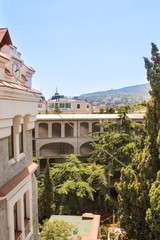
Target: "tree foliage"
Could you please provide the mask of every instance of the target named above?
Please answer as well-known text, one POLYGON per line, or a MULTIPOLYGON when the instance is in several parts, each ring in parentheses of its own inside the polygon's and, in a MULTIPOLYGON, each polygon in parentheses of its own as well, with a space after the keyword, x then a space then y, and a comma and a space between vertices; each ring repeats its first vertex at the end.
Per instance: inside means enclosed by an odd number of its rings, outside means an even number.
POLYGON ((73 225, 63 221, 54 220, 53 222, 49 221, 45 222, 43 228, 42 232, 40 233, 39 238, 41 240, 73 240, 72 235, 73 235, 77 234, 78 230, 77 227, 76 227, 73 225))
POLYGON ((55 207, 54 204, 54 192, 53 185, 50 173, 49 162, 48 158, 44 174, 44 179, 41 181, 39 181, 39 196, 38 200, 39 214, 39 221, 42 222, 42 220, 43 220, 50 217, 50 216, 53 212, 55 207))
POLYGON ((95 161, 98 163, 103 164, 110 169, 113 167, 121 167, 117 162, 113 160, 113 156, 118 159, 122 162, 128 164, 132 159, 137 148, 141 148, 141 143, 142 145, 141 138, 143 137, 144 129, 144 125, 139 123, 133 123, 129 117, 127 115, 128 109, 124 107, 125 108, 122 107, 118 109, 119 119, 115 119, 110 123, 105 123, 100 125, 104 128, 104 132, 96 133, 93 134, 93 136, 99 138, 99 143, 93 143, 94 151, 93 151, 90 159, 91 161, 95 161))
POLYGON ((157 176, 157 178, 155 182, 153 183, 149 192, 150 204, 150 208, 148 208, 146 215, 146 220, 150 228, 153 235, 153 237, 155 240, 159 240, 160 234, 160 215, 160 171, 158 171, 157 176))
POLYGON ((89 175, 89 172, 86 164, 82 162, 73 154, 66 156, 66 162, 62 164, 54 164, 53 168, 52 169, 52 176, 55 187, 55 194, 56 204, 58 213, 63 214, 70 214, 73 210, 78 212, 79 208, 79 198, 86 198, 92 201, 94 200, 94 196, 93 194, 95 191, 86 180, 89 175))
POLYGON ((145 67, 147 71, 147 78, 151 86, 151 100, 147 104, 147 110, 145 118, 146 125, 145 126, 146 133, 146 137, 143 148, 139 153, 138 150, 133 159, 131 164, 127 168, 122 170, 120 182, 117 186, 120 211, 120 222, 121 226, 125 229, 130 240, 131 239, 145 240, 152 239, 158 239, 160 238, 155 238, 155 234, 159 234, 157 230, 158 221, 155 220, 156 213, 158 215, 159 209, 155 207, 157 203, 153 204, 153 199, 155 200, 155 195, 159 198, 159 192, 156 188, 158 180, 154 183, 156 179, 157 173, 160 168, 159 146, 159 133, 160 125, 159 121, 160 117, 160 56, 158 52, 158 49, 155 44, 152 43, 151 60, 144 58, 145 63, 145 67), (154 192, 154 198, 152 195, 154 192))
POLYGON ((112 107, 103 107, 105 108, 100 108, 100 109, 99 113, 102 114, 114 114, 115 113, 115 109, 112 107))

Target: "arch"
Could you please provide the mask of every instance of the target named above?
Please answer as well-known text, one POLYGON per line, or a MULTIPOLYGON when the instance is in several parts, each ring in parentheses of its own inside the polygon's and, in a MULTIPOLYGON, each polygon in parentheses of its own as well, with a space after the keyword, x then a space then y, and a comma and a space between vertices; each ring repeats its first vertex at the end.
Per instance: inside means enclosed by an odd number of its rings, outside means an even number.
POLYGON ((138 123, 143 124, 143 120, 138 120, 140 121, 135 121, 135 123, 138 123))
POLYGON ((39 137, 42 138, 48 138, 48 123, 40 123, 39 126, 39 137))
POLYGON ((52 126, 52 137, 54 138, 61 137, 61 124, 59 123, 53 123, 52 126))
POLYGON ((91 153, 94 149, 90 144, 92 142, 89 142, 82 144, 80 148, 80 154, 83 155, 87 155, 91 153))
POLYGON ((89 131, 89 124, 87 122, 84 122, 80 123, 80 136, 83 136, 83 134, 86 135, 88 135, 89 131))
POLYGON ((40 156, 47 157, 60 156, 62 154, 70 154, 74 153, 74 148, 71 144, 65 143, 61 142, 63 143, 58 142, 60 143, 55 142, 57 143, 51 143, 43 145, 40 149, 40 156))
POLYGON ((92 125, 92 132, 94 133, 95 132, 99 132, 100 130, 100 126, 96 126, 98 125, 96 124, 100 122, 93 122, 92 125))
POLYGON ((70 122, 71 123, 65 123, 65 137, 73 137, 73 133, 74 131, 73 130, 74 124, 70 122), (72 128, 72 126, 73 126, 73 127, 72 128))

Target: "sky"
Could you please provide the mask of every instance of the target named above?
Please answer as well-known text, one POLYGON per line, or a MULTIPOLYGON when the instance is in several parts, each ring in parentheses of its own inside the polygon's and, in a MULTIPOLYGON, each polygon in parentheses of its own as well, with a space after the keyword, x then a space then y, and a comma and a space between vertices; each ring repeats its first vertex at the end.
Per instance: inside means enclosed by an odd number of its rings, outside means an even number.
POLYGON ((13 43, 22 54, 22 58, 26 64, 34 68, 36 72, 33 78, 33 87, 42 92, 44 96, 48 99, 55 93, 57 87, 59 93, 68 96, 77 96, 81 94, 120 88, 133 85, 147 83, 143 57, 150 58, 151 46, 152 41, 160 48, 160 0, 50 0, 0 0, 0 28, 8 28, 13 43))

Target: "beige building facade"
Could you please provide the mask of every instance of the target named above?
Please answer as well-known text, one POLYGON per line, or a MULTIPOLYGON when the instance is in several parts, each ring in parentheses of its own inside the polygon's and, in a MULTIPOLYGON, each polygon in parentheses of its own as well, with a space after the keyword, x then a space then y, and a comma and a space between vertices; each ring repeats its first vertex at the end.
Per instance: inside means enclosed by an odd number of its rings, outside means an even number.
POLYGON ((9 34, 8 29, 0 29, 0 220, 1 224, 0 231, 0 240, 38 240, 38 228, 37 193, 37 184, 34 173, 38 165, 32 162, 32 129, 34 129, 37 112, 40 93, 31 87, 32 76, 35 72, 32 68, 25 65, 21 57, 21 55, 13 45, 9 34))
MULTIPOLYGON (((35 134, 33 142, 34 148, 34 153, 36 157, 42 157, 45 159, 40 160, 40 165, 42 172, 45 166, 46 158, 50 158, 57 162, 61 161, 64 157, 65 154, 78 154, 84 158, 89 156, 93 149, 90 144, 92 141, 94 142, 99 140, 93 137, 89 134, 100 131, 103 132, 104 130, 102 127, 97 125, 99 123, 111 122, 115 119, 118 118, 118 114, 58 114, 60 115, 52 114, 37 114, 37 120, 35 126, 35 134)), ((131 114, 127 115, 132 119, 133 122, 137 122, 144 123, 143 114, 131 114)))
POLYGON ((57 104, 58 108, 63 112, 61 113, 69 113, 84 114, 88 114, 92 113, 92 104, 87 102, 83 100, 65 98, 61 98, 57 100, 52 100, 40 102, 39 105, 38 109, 39 113, 53 112, 57 104))

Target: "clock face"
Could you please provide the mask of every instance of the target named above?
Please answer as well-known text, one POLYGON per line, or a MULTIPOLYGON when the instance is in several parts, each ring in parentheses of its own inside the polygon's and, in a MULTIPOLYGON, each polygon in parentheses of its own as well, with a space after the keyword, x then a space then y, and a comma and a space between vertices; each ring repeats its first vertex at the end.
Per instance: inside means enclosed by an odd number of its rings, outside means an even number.
POLYGON ((15 60, 12 64, 12 70, 11 70, 13 75, 17 78, 21 77, 20 76, 20 63, 16 61, 15 60))

